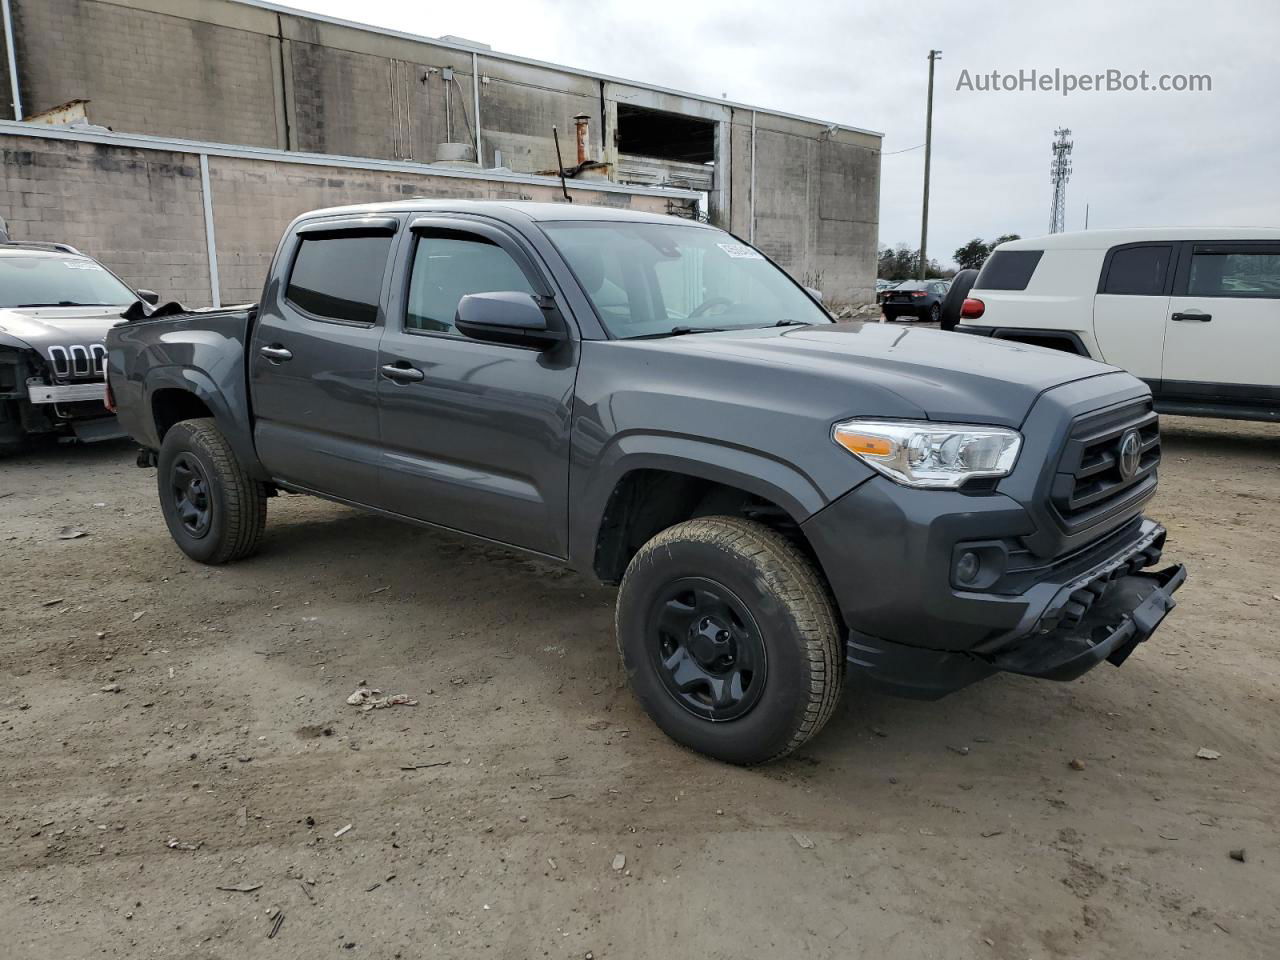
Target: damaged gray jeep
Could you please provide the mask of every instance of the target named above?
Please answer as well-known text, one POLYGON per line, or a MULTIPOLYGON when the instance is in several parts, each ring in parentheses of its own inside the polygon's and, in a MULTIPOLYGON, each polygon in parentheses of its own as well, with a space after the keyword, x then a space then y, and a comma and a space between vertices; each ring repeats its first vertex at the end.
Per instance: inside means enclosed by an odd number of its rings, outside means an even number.
POLYGON ((152 291, 134 290, 100 263, 63 243, 0 241, 0 456, 18 451, 32 436, 49 435, 95 441, 125 436, 105 404, 104 341, 107 331, 121 320, 121 312, 140 299, 153 305, 158 298, 152 291))

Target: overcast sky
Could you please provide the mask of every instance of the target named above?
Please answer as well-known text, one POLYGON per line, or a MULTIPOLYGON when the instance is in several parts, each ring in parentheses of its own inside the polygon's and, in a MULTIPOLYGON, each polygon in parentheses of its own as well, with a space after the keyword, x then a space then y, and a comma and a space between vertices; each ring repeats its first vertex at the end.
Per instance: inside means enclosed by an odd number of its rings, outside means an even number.
POLYGON ((880 210, 880 243, 919 245, 923 150, 888 155, 923 142, 928 49, 943 50, 936 78, 929 252, 945 264, 965 240, 1011 232, 1032 236, 1048 231, 1050 144, 1055 126, 1072 128, 1074 172, 1067 193, 1067 229, 1082 229, 1087 202, 1090 228, 1154 225, 1280 225, 1280 1, 1220 0, 1216 3, 1073 0, 1052 5, 1042 2, 867 4, 811 0, 759 7, 727 0, 622 2, 507 0, 429 4, 414 0, 286 0, 298 8, 429 36, 453 34, 488 43, 496 50, 828 120, 884 132, 880 210), (1211 92, 983 92, 956 90, 962 76, 1034 69, 1089 74, 1113 69, 1130 74, 1210 74, 1211 92))

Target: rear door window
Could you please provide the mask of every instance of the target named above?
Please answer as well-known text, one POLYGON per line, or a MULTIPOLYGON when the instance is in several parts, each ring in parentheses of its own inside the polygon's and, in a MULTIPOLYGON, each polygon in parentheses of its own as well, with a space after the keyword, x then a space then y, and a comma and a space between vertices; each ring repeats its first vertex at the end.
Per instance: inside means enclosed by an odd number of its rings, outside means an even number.
POLYGON ((315 318, 370 325, 376 323, 384 273, 393 236, 385 232, 305 235, 299 245, 285 295, 291 304, 315 318))
POLYGON ((1186 295, 1192 297, 1249 298, 1280 299, 1280 245, 1266 245, 1252 249, 1206 246, 1197 245, 1193 248, 1187 280, 1186 295))
POLYGON ((975 289, 1016 291, 1026 289, 1043 255, 1043 250, 1010 250, 994 252, 984 264, 974 285, 975 289))
POLYGON ((1142 296, 1158 296, 1167 293, 1166 280, 1172 256, 1171 245, 1144 245, 1113 250, 1104 269, 1105 275, 1100 292, 1108 294, 1142 296))

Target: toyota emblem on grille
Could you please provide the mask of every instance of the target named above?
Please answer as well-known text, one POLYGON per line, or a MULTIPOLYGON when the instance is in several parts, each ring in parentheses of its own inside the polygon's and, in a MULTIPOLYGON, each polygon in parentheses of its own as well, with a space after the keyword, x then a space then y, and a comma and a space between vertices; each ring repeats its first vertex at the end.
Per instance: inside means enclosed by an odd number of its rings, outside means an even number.
POLYGON ((1118 450, 1118 467, 1122 478, 1126 481, 1132 479, 1137 472, 1140 464, 1141 442, 1138 430, 1132 429, 1123 434, 1118 450))

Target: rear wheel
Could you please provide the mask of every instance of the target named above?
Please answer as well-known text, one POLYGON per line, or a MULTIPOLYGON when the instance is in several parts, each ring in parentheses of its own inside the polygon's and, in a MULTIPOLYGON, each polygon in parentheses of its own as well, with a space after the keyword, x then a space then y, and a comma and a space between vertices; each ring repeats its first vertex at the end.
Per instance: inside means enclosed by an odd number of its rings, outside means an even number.
POLYGON ((929 320, 934 323, 939 323, 941 314, 941 309, 939 304, 935 303, 930 309, 929 316, 929 320))
POLYGON ((164 437, 158 459, 157 484, 163 515, 174 541, 190 558, 206 564, 219 564, 247 557, 257 550, 265 527, 267 504, 266 487, 248 476, 211 418, 184 420, 171 427, 164 437))
POLYGON ((673 740, 731 764, 753 764, 786 756, 814 736, 830 718, 842 687, 842 663, 839 628, 825 581, 809 559, 783 536, 759 523, 736 517, 709 517, 684 522, 659 533, 639 550, 626 571, 619 594, 616 626, 620 650, 633 691, 651 717, 673 740))

